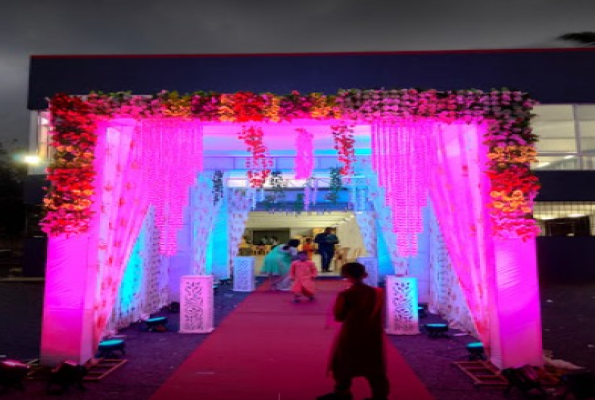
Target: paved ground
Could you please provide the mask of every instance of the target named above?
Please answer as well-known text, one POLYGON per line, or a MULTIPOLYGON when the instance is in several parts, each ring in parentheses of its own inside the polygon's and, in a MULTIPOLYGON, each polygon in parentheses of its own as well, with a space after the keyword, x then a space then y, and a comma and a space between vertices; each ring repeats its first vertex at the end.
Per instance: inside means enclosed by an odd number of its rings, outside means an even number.
MULTIPOLYGON (((163 333, 146 333, 140 325, 134 325, 122 332, 126 337, 129 363, 124 367, 100 383, 87 383, 88 391, 81 393, 73 389, 61 397, 65 398, 91 400, 118 399, 146 400, 151 394, 205 337, 201 335, 177 335, 177 313, 169 316, 172 331, 163 333)), ((544 347, 552 351, 555 357, 595 370, 595 284, 570 286, 542 286, 542 297, 544 340, 544 347)), ((455 367, 451 362, 466 359, 465 343, 474 339, 463 336, 453 336, 443 339, 430 339, 423 335, 404 337, 390 337, 392 341, 438 400, 495 400, 504 398, 500 390, 476 389, 468 378, 455 367)), ((0 355, 23 360, 36 358, 38 354, 43 282, 0 282, 0 355)), ((247 296, 224 288, 216 297, 216 320, 217 324, 247 296)), ((12 390, 0 397, 6 399, 23 399, 46 398, 42 383, 28 382, 27 391, 22 393, 12 390)), ((522 398, 518 393, 508 399, 522 398)), ((433 316, 423 322, 433 321, 433 316)))

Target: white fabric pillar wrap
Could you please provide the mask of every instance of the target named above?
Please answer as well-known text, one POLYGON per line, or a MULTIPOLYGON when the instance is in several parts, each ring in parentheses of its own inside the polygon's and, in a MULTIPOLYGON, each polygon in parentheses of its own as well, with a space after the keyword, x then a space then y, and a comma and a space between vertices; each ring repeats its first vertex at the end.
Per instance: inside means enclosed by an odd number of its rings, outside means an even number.
POLYGON ((180 328, 179 333, 193 333, 197 334, 206 333, 211 333, 214 329, 214 314, 213 275, 199 276, 188 275, 181 277, 180 322, 180 328))
POLYGON ((539 366, 543 365, 542 344, 542 332, 535 244, 535 239, 525 240, 517 238, 494 238, 494 253, 496 261, 496 269, 495 273, 496 287, 490 310, 490 335, 492 339, 490 358, 493 364, 502 369, 507 368, 517 368, 526 365, 539 366))
POLYGON ((418 303, 417 282, 416 278, 391 276, 386 276, 386 302, 387 300, 386 311, 387 315, 386 322, 386 330, 387 334, 396 335, 412 335, 419 334, 418 317, 418 303))
POLYGON ((365 268, 368 276, 365 280, 364 278, 364 283, 370 286, 377 287, 378 285, 378 263, 376 257, 358 257, 357 262, 362 264, 365 268))
POLYGON ((255 289, 254 276, 254 271, 255 257, 235 257, 233 264, 233 290, 240 292, 251 292, 255 289))
POLYGON ((92 358, 94 353, 93 342, 94 298, 96 283, 96 274, 97 265, 89 258, 89 254, 96 254, 89 249, 91 238, 86 233, 71 237, 57 236, 48 238, 48 252, 46 272, 43 314, 43 327, 41 341, 41 361, 43 365, 56 365, 65 360, 72 360, 82 364, 92 358))

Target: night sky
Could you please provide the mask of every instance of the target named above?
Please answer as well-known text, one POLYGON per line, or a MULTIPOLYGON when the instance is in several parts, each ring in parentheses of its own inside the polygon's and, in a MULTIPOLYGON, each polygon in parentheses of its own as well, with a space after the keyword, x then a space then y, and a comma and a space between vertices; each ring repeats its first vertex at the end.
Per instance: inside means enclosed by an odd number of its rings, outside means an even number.
POLYGON ((245 0, 0 0, 0 141, 16 138, 24 145, 28 141, 29 122, 26 100, 29 56, 47 54, 168 54, 374 51, 571 47, 554 39, 558 36, 570 32, 595 31, 595 0, 502 0, 494 1, 460 0, 420 0, 408 2, 396 0, 303 0, 296 1, 245 0))

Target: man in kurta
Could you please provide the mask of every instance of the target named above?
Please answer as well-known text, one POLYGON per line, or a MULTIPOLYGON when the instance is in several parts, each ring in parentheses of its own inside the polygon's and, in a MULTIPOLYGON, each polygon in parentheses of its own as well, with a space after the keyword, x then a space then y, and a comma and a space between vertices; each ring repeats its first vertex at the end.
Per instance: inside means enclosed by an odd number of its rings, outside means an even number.
POLYGON ((352 400, 353 397, 350 390, 352 379, 356 377, 366 377, 372 391, 372 398, 366 400, 388 400, 389 384, 386 372, 385 351, 385 343, 383 315, 384 296, 382 291, 362 283, 367 274, 363 265, 359 263, 347 263, 341 269, 342 276, 348 279, 352 285, 347 289, 338 294, 334 307, 334 319, 343 324, 335 340, 331 354, 329 369, 335 381, 334 392, 318 397, 317 400, 352 400))

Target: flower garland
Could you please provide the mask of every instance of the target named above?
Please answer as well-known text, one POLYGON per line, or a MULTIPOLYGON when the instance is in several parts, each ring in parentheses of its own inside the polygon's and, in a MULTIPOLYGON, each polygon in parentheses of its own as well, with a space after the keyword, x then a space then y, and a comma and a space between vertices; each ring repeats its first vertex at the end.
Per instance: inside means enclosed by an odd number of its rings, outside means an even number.
POLYGON ((256 188, 262 187, 270 173, 270 168, 272 165, 272 161, 267 154, 268 150, 264 144, 263 139, 264 134, 261 127, 247 127, 243 126, 241 130, 238 134, 239 138, 244 141, 247 146, 247 150, 252 153, 252 157, 246 161, 246 166, 248 169, 248 179, 249 177, 251 187, 256 188))
MULTIPOLYGON (((93 195, 95 130, 98 119, 115 117, 150 118, 166 117, 242 123, 291 121, 295 119, 350 120, 350 124, 421 117, 448 123, 460 120, 470 123, 490 123, 484 138, 489 149, 488 176, 491 182, 491 199, 490 210, 496 233, 501 236, 534 237, 539 229, 529 212, 540 185, 528 165, 536 159, 534 145, 537 140, 530 127, 531 111, 535 103, 526 93, 505 89, 486 92, 474 89, 453 91, 419 90, 415 89, 342 90, 335 95, 324 95, 319 93, 303 94, 294 91, 288 95, 258 94, 247 92, 224 94, 209 92, 197 92, 181 95, 175 92, 163 91, 153 96, 134 96, 129 93, 92 93, 84 99, 62 94, 55 95, 49 102, 52 115, 52 145, 57 150, 48 170, 48 178, 52 185, 44 201, 47 214, 42 223, 44 231, 50 234, 75 234, 87 231, 92 213, 90 209, 93 195)), ((261 187, 267 179, 271 165, 262 140, 262 130, 258 128, 243 128, 240 135, 254 155, 249 175, 252 187, 261 187)), ((352 147, 344 134, 338 133, 340 157, 344 157, 344 173, 349 171, 352 147)))
POLYGON ((476 89, 440 92, 435 90, 420 91, 415 89, 372 90, 345 90, 340 92, 336 101, 342 105, 344 116, 356 121, 396 120, 402 118, 424 117, 447 123, 462 120, 468 123, 488 123, 489 128, 484 138, 484 142, 489 148, 487 172, 491 185, 490 193, 493 200, 489 205, 491 217, 496 235, 502 237, 532 238, 538 234, 539 229, 531 214, 532 205, 540 186, 537 178, 529 168, 529 163, 535 161, 537 136, 533 134, 530 121, 533 116, 530 112, 536 103, 526 93, 504 89, 486 92, 476 89))
POLYGON ((96 173, 93 167, 93 162, 95 158, 94 150, 97 139, 95 132, 96 128, 96 121, 88 104, 79 98, 62 95, 57 95, 52 100, 50 107, 52 129, 50 133, 52 138, 50 145, 56 149, 55 155, 47 170, 47 178, 52 184, 44 200, 46 214, 41 223, 42 229, 50 235, 71 234, 79 234, 87 231, 93 212, 91 208, 94 191, 93 181, 96 173))
POLYGON ((334 147, 338 152, 338 159, 343 165, 340 171, 341 174, 345 176, 351 176, 353 173, 353 165, 355 162, 355 157, 354 144, 355 142, 353 133, 354 131, 353 127, 341 124, 342 125, 337 125, 331 126, 331 129, 335 143, 334 147))

